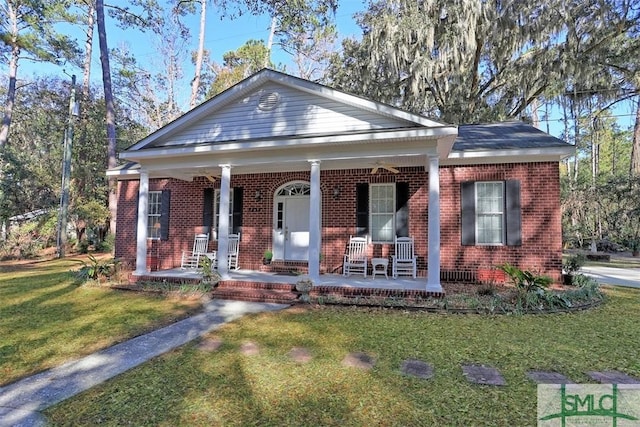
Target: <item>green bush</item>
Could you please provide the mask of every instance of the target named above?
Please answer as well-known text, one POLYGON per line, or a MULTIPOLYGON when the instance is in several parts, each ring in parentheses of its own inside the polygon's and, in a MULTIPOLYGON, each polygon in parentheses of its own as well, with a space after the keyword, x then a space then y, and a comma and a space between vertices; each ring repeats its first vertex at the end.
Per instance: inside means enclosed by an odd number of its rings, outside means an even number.
POLYGON ((119 266, 119 261, 115 259, 111 259, 102 261, 97 259, 92 255, 88 256, 89 262, 84 262, 82 267, 77 271, 76 276, 80 282, 84 282, 88 280, 97 280, 102 278, 109 279, 117 273, 119 266))
POLYGON ((527 270, 522 270, 517 267, 513 266, 508 263, 506 263, 498 267, 498 268, 507 274, 514 285, 519 292, 527 293, 538 292, 547 288, 551 284, 553 280, 549 277, 535 274, 527 270))
POLYGON ((586 257, 582 254, 577 254, 569 257, 563 262, 563 271, 565 274, 574 275, 583 267, 586 260, 586 257))
POLYGON ((95 248, 96 252, 108 253, 113 251, 113 250, 115 246, 115 237, 113 233, 109 233, 103 241, 98 242, 95 244, 95 248))
POLYGON ((38 222, 32 221, 23 224, 11 231, 8 236, 2 247, 2 254, 3 258, 35 258, 41 250, 45 247, 44 241, 47 239, 40 236, 39 230, 39 226, 38 222))

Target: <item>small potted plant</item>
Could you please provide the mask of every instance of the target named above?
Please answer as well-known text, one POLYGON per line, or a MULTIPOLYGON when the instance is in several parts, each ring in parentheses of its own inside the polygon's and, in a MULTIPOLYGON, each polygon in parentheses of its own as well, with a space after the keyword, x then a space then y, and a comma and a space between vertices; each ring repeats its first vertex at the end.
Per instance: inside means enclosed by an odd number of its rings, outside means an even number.
POLYGON ((273 253, 271 250, 267 249, 264 253, 263 262, 264 265, 270 265, 273 257, 273 253))
POLYGON ((584 264, 586 258, 581 253, 576 255, 570 256, 567 260, 563 262, 563 281, 565 285, 573 285, 573 278, 584 264))
POLYGON ((213 270, 213 262, 208 256, 204 256, 200 258, 199 264, 202 274, 202 282, 206 284, 214 284, 214 285, 218 282, 220 278, 217 272, 213 270))
POLYGON ((310 297, 309 293, 313 287, 313 283, 311 279, 306 276, 302 276, 295 284, 295 288, 300 294, 300 300, 306 303, 310 302, 310 297))

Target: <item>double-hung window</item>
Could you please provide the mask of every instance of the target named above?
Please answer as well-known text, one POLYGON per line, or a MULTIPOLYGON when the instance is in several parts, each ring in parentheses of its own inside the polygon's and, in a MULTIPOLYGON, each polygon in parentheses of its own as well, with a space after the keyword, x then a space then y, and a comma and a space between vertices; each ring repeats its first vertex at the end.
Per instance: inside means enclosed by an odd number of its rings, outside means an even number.
POLYGON ((366 237, 373 243, 390 243, 394 241, 394 236, 405 237, 409 235, 409 202, 410 196, 409 183, 402 182, 394 183, 360 183, 356 185, 356 222, 355 235, 362 237, 366 237))
MULTIPOLYGON (((220 210, 220 190, 216 188, 215 193, 214 220, 214 228, 216 235, 218 231, 219 218, 220 210)), ((234 191, 229 191, 229 201, 228 224, 229 234, 232 234, 234 229, 233 227, 234 209, 233 211, 234 201, 234 191)))
POLYGON ((504 182, 475 182, 476 210, 476 243, 480 245, 499 245, 504 244, 504 210, 505 206, 504 201, 504 182))
POLYGON ((162 191, 149 191, 148 196, 148 211, 147 234, 147 238, 152 239, 160 239, 161 235, 161 223, 162 191))
POLYGON ((520 180, 507 180, 505 181, 470 181, 461 183, 461 245, 496 246, 522 246, 520 187, 520 180))
POLYGON ((386 242, 393 242, 395 233, 395 214, 396 210, 395 193, 395 183, 390 183, 386 184, 370 184, 370 225, 371 241, 375 243, 386 242))

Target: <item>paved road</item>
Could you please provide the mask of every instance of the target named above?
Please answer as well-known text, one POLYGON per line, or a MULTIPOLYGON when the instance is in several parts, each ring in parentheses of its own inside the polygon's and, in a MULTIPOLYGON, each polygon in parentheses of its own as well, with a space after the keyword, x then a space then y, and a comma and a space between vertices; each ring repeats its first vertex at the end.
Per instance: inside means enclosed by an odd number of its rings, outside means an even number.
POLYGON ((640 288, 640 269, 636 268, 617 268, 611 267, 592 266, 588 267, 582 267, 580 272, 595 279, 601 284, 605 284, 638 288, 640 288))
POLYGON ((288 306, 281 304, 215 300, 207 303, 203 312, 168 326, 100 351, 83 358, 27 378, 0 388, 0 427, 25 427, 46 426, 46 420, 40 411, 71 397, 151 359, 193 340, 210 331, 250 313, 279 310, 288 306))

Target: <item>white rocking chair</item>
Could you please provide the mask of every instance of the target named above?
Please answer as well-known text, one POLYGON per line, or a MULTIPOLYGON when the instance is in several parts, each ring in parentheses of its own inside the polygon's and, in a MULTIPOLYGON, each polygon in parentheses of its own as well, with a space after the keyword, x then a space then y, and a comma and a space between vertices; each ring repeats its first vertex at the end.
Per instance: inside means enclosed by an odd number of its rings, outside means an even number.
POLYGON ((209 238, 209 234, 197 234, 194 239, 194 242, 192 251, 183 250, 182 254, 181 267, 183 269, 195 269, 199 268, 200 259, 207 253, 209 238))
POLYGON ((416 278, 416 274, 417 266, 416 257, 414 253, 414 239, 410 237, 399 237, 395 236, 395 253, 392 257, 392 272, 393 278, 398 278, 399 275, 410 275, 414 278, 416 278))
POLYGON ((348 245, 347 252, 344 256, 343 269, 343 275, 348 276, 352 273, 356 273, 363 274, 363 277, 366 278, 367 270, 367 239, 362 237, 355 237, 351 236, 348 245))
MULTIPOLYGON (((229 234, 228 239, 228 269, 239 270, 238 258, 239 260, 239 249, 240 233, 235 234, 229 234)), ((215 257, 218 253, 214 253, 214 263, 214 268, 217 268, 217 257, 215 257)))
POLYGON ((238 270, 238 259, 239 249, 240 233, 235 234, 230 234, 228 238, 228 258, 229 262, 228 267, 229 269, 238 270))

